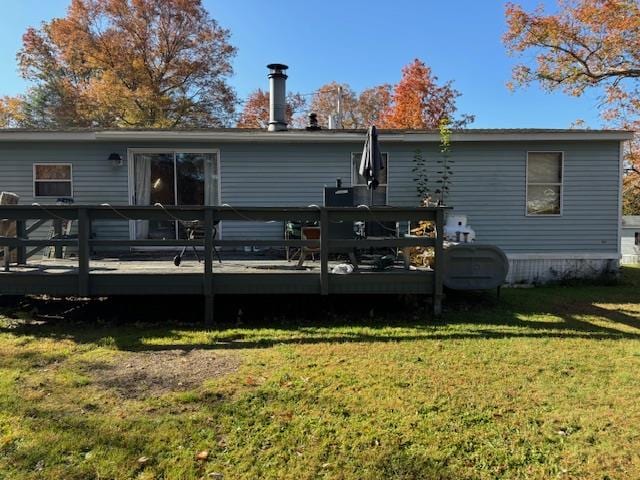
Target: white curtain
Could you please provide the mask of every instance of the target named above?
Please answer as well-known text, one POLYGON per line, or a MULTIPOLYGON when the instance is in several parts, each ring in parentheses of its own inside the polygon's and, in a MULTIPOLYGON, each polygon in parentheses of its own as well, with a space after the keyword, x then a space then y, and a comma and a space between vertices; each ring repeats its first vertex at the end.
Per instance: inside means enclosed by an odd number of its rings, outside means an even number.
MULTIPOLYGON (((134 156, 135 199, 135 205, 146 206, 150 205, 151 189, 151 158, 149 155, 139 154, 134 156)), ((149 230, 149 222, 146 220, 136 220, 136 239, 144 239, 148 238, 149 230)))
POLYGON ((218 205, 218 190, 217 192, 218 183, 217 178, 219 166, 217 162, 217 154, 210 153, 203 155, 205 160, 204 164, 205 182, 204 189, 205 187, 205 200, 204 198, 205 205, 218 205))

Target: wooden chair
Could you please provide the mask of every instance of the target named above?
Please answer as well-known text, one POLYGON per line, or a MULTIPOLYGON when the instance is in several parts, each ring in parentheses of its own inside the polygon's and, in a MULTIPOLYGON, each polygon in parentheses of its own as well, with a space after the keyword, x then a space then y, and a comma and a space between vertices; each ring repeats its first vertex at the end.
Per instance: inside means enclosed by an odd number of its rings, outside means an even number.
MULTIPOLYGON (((301 226, 301 240, 320 240, 320 227, 310 226, 301 226)), ((301 250, 299 259, 298 263, 298 267, 302 267, 305 260, 309 254, 313 255, 316 253, 320 252, 320 247, 314 247, 304 246, 301 250)))

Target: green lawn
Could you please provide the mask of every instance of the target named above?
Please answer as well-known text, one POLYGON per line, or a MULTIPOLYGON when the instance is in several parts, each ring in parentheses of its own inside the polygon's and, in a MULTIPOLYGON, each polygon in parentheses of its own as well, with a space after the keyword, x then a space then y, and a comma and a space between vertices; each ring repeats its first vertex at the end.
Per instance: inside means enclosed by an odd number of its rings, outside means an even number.
POLYGON ((217 316, 226 326, 209 330, 174 321, 162 324, 138 321, 138 309, 121 304, 121 319, 106 319, 109 302, 67 307, 69 320, 41 320, 44 306, 32 302, 41 312, 12 308, 0 313, 0 479, 173 479, 226 478, 444 479, 547 478, 640 479, 640 268, 626 268, 620 285, 506 289, 498 305, 491 295, 449 298, 447 312, 439 321, 426 320, 422 310, 394 303, 367 308, 344 308, 338 303, 324 309, 309 303, 297 306, 302 315, 277 318, 277 309, 264 309, 271 317, 259 321, 244 314, 244 324, 236 327, 236 307, 224 309, 217 316))

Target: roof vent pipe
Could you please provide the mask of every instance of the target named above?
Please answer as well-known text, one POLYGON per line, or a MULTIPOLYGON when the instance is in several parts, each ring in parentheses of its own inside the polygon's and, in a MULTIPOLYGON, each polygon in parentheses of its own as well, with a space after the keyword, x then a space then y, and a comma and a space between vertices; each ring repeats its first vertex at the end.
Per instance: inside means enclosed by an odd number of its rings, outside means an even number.
POLYGON ((283 131, 287 130, 286 112, 286 79, 288 78, 285 72, 288 68, 288 65, 274 63, 266 66, 269 70, 268 77, 270 81, 270 117, 268 127, 268 131, 283 131))
POLYGON ((308 116, 308 124, 306 128, 307 131, 314 131, 322 129, 319 125, 317 115, 316 113, 310 113, 308 116))

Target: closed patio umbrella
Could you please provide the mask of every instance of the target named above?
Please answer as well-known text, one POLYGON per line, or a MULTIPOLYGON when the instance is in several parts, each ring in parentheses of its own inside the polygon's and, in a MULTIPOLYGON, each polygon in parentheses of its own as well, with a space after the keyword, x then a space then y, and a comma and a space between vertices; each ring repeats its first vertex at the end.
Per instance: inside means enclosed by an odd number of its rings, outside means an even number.
MULTIPOLYGON (((358 171, 360 176, 365 178, 370 194, 369 203, 372 207, 374 205, 373 192, 379 185, 380 173, 385 167, 378 141, 378 135, 376 127, 372 125, 368 130, 358 171)), ((383 224, 376 220, 372 222, 365 222, 365 229, 367 232, 367 236, 374 236, 376 232, 387 229, 383 224)))
POLYGON ((370 190, 376 189, 379 184, 379 171, 385 168, 378 142, 378 136, 376 126, 369 126, 359 167, 359 174, 366 179, 367 185, 370 190))

